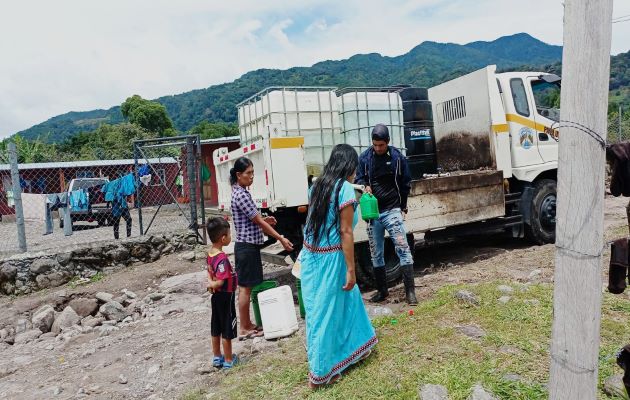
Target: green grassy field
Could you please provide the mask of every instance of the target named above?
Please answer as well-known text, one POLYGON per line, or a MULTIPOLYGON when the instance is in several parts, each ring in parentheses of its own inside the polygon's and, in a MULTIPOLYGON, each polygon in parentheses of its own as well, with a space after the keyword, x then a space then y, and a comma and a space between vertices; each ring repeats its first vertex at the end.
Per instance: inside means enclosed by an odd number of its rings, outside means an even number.
MULTIPOLYGON (((311 391, 306 384, 307 367, 303 340, 297 337, 281 342, 280 350, 256 358, 227 374, 219 386, 191 391, 183 398, 190 400, 208 398, 208 393, 215 393, 211 398, 256 399, 276 399, 299 398, 324 399, 388 398, 417 399, 419 386, 426 383, 441 384, 447 388, 451 399, 466 399, 477 382, 501 399, 547 399, 546 383, 548 378, 552 309, 552 286, 547 283, 527 286, 505 282, 493 282, 476 285, 445 286, 432 299, 423 302, 414 309, 414 315, 406 314, 374 320, 379 339, 376 352, 367 360, 348 371, 339 382, 325 389, 311 391), (454 293, 462 289, 469 290, 477 296, 480 302, 479 306, 470 305, 454 298, 454 293), (459 332, 457 326, 474 325, 484 330, 486 335, 479 339, 472 339, 459 332), (503 294, 496 288, 502 284, 510 285, 515 289, 506 305, 497 301, 503 294), (518 374, 520 381, 509 380, 507 374, 518 374)), ((609 376, 622 372, 615 364, 615 354, 622 345, 629 341, 630 303, 627 297, 604 294, 601 334, 600 365, 600 383, 609 376)), ((600 398, 607 398, 602 391, 600 398)))

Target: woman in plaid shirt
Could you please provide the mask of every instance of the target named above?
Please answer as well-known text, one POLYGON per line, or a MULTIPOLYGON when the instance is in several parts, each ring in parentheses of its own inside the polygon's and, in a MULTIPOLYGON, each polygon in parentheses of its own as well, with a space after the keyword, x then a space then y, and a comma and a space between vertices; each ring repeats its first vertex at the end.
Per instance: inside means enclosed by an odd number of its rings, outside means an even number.
POLYGON ((287 252, 293 251, 293 244, 273 228, 277 222, 274 217, 262 217, 254 202, 247 188, 253 184, 254 172, 252 161, 244 157, 238 158, 230 172, 230 182, 232 187, 231 210, 236 232, 235 255, 235 265, 238 278, 239 293, 238 302, 240 321, 239 341, 254 337, 263 335, 262 329, 251 322, 250 313, 250 298, 252 288, 263 281, 262 261, 260 253, 264 240, 263 233, 279 241, 287 252))

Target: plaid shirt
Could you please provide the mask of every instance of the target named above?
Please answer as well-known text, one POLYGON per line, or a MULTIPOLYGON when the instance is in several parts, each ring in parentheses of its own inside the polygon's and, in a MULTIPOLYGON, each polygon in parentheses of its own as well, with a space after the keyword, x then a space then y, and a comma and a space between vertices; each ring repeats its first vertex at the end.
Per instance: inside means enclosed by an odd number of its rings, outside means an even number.
POLYGON ((259 245, 264 243, 263 230, 251 220, 260 213, 259 212, 248 190, 235 183, 232 188, 231 209, 233 219, 236 231, 236 242, 255 244, 259 245))

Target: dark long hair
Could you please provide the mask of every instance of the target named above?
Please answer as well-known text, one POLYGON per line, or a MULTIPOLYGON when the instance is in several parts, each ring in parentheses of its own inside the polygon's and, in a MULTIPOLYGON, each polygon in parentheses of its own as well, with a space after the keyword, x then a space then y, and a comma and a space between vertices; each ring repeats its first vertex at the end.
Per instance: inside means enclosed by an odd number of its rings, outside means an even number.
POLYGON ((250 166, 254 166, 251 160, 245 157, 239 157, 235 162, 234 167, 230 169, 230 184, 234 186, 237 182, 237 173, 243 173, 250 166))
POLYGON ((327 163, 324 167, 322 174, 315 182, 312 188, 309 204, 309 211, 305 231, 305 237, 311 236, 313 241, 311 244, 317 245, 320 239, 324 234, 323 229, 326 224, 329 207, 333 206, 333 211, 335 215, 333 223, 328 227, 327 234, 337 227, 340 218, 339 201, 339 194, 344 182, 347 178, 355 173, 358 165, 358 156, 353 147, 347 144, 339 144, 334 147, 327 163))

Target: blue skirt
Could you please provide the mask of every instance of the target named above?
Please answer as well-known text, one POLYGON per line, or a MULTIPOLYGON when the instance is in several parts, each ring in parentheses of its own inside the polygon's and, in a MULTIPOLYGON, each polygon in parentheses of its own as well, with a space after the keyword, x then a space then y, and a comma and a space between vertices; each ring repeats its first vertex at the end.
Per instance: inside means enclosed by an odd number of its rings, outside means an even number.
POLYGON ((306 314, 306 334, 310 381, 315 384, 326 384, 332 378, 356 362, 377 343, 375 332, 368 317, 358 286, 349 291, 342 290, 346 279, 346 268, 344 255, 339 245, 326 248, 304 248, 301 257, 301 275, 302 293, 306 314))

